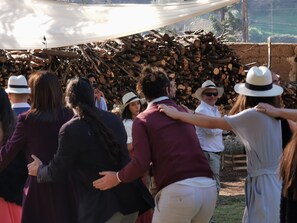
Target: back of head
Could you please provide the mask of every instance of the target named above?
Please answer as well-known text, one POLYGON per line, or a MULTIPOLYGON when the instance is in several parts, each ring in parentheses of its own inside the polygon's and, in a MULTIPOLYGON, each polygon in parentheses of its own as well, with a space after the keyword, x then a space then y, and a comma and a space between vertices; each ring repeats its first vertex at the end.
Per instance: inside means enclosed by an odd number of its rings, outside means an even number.
POLYGON ((11 105, 7 94, 1 87, 0 89, 0 105, 1 103, 0 109, 1 107, 0 112, 0 121, 2 122, 5 118, 6 114, 11 110, 11 105))
POLYGON ((52 113, 55 114, 57 110, 62 107, 63 101, 62 91, 60 83, 57 76, 53 72, 49 71, 38 71, 31 74, 29 80, 29 85, 31 89, 31 108, 29 111, 30 114, 52 113))
POLYGON ((247 74, 246 78, 245 83, 240 83, 235 85, 234 88, 235 92, 236 92, 243 95, 253 97, 274 97, 282 94, 283 92, 283 88, 277 85, 273 84, 272 80, 272 76, 271 72, 267 67, 263 66, 258 67, 254 66, 255 67, 250 68, 247 74))
POLYGON ((88 79, 92 77, 96 79, 97 79, 97 76, 93 73, 88 73, 86 76, 88 79))
POLYGON ((0 89, 0 105, 1 103, 0 110, 0 121, 2 125, 3 135, 3 137, 2 142, 5 143, 6 141, 12 133, 15 125, 15 116, 12 110, 11 105, 7 94, 1 87, 0 89))
POLYGON ((246 78, 245 83, 241 83, 234 85, 234 91, 243 96, 238 97, 238 103, 237 101, 233 110, 232 108, 232 114, 236 113, 243 109, 250 108, 255 106, 261 102, 270 104, 276 106, 277 100, 275 98, 283 93, 283 88, 274 84, 273 83, 271 71, 267 67, 263 66, 259 67, 255 66, 250 68, 247 74, 246 78))
POLYGON ((162 96, 168 96, 169 91, 170 87, 170 81, 165 71, 161 68, 148 66, 144 68, 141 74, 141 76, 137 85, 137 90, 144 95, 145 98, 149 101, 162 96), (168 87, 168 92, 167 90, 168 87))
POLYGON ((8 85, 5 91, 8 93, 18 95, 27 95, 31 93, 31 89, 28 86, 28 84, 25 76, 21 75, 17 75, 19 76, 10 76, 8 80, 8 85))
POLYGON ((260 103, 267 103, 272 105, 276 107, 278 107, 277 98, 275 97, 254 97, 243 95, 238 95, 236 99, 236 101, 229 112, 228 115, 233 115, 238 113, 248 108, 252 108, 259 104, 260 103))
POLYGON ((84 105, 91 107, 94 107, 94 94, 93 89, 89 82, 86 78, 81 78, 77 77, 70 80, 67 85, 66 92, 66 101, 67 105, 71 108, 78 108, 84 105))
POLYGON ((100 110, 95 107, 94 94, 92 86, 86 78, 75 77, 68 82, 66 90, 66 102, 69 108, 75 109, 77 115, 88 124, 98 140, 101 139, 106 142, 106 146, 100 144, 101 148, 105 149, 109 155, 112 160, 116 163, 118 162, 119 158, 120 147, 112 133, 110 129, 106 126, 102 120, 100 113, 105 111, 100 110))

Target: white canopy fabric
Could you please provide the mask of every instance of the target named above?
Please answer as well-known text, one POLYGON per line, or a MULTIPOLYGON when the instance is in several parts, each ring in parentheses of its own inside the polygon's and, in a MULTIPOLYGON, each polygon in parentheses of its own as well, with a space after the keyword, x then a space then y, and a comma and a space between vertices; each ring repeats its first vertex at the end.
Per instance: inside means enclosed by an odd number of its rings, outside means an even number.
POLYGON ((207 13, 231 4, 238 2, 240 0, 200 0, 192 2, 157 4, 80 4, 50 1, 44 0, 0 0, 0 49, 10 49, 10 50, 54 48, 106 40, 134 34, 166 26, 203 14, 207 13), (46 39, 46 44, 44 43, 44 36, 46 39))

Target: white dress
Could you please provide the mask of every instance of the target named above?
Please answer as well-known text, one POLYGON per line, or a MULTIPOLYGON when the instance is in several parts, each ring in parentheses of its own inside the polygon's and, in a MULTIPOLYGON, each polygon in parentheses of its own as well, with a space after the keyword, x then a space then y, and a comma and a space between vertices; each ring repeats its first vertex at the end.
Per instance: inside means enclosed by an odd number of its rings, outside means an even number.
POLYGON ((281 182, 278 177, 278 172, 279 160, 282 153, 282 147, 281 126, 280 121, 270 117, 253 109, 248 109, 238 114, 224 117, 231 127, 234 132, 241 140, 245 146, 247 157, 247 171, 248 175, 246 179, 245 187, 246 205, 242 223, 279 223, 280 219, 280 210, 281 182))

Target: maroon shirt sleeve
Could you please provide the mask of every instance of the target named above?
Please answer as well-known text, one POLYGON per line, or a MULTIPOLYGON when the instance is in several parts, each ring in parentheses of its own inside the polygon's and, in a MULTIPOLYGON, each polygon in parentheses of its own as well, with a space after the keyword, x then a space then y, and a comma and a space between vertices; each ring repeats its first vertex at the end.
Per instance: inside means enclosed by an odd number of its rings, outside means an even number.
POLYGON ((147 170, 149 170, 151 159, 151 151, 150 147, 149 138, 147 134, 146 127, 141 119, 137 118, 136 118, 133 123, 132 131, 134 154, 133 158, 119 173, 119 177, 122 182, 129 182, 138 178, 144 175, 147 170))

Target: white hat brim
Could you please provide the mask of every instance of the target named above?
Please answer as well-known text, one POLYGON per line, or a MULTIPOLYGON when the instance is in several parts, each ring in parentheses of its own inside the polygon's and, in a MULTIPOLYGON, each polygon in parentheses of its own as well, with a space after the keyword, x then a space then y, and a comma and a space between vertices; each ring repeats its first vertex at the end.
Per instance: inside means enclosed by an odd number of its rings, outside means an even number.
POLYGON ((202 92, 207 89, 217 89, 218 93, 218 97, 221 97, 223 95, 224 91, 225 90, 221 87, 205 87, 203 88, 198 88, 194 94, 194 97, 200 100, 201 102, 202 98, 202 92))
POLYGON ((30 88, 26 89, 24 88, 25 89, 15 88, 8 88, 4 90, 6 91, 6 93, 22 94, 31 94, 31 90, 30 88))
POLYGON ((133 102, 140 101, 141 104, 144 104, 146 100, 144 99, 146 98, 140 98, 142 99, 138 98, 136 98, 130 101, 130 102, 125 104, 120 107, 120 110, 123 111, 127 105, 128 105, 133 102))
POLYGON ((277 85, 273 85, 272 89, 267 90, 263 91, 259 91, 251 90, 247 88, 246 89, 245 83, 238 83, 240 84, 236 84, 234 87, 235 92, 242 95, 254 97, 272 97, 280 95, 283 93, 283 88, 277 85))

